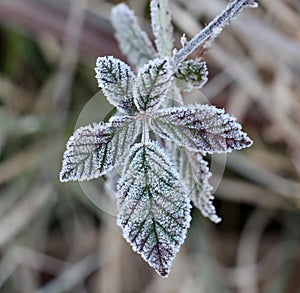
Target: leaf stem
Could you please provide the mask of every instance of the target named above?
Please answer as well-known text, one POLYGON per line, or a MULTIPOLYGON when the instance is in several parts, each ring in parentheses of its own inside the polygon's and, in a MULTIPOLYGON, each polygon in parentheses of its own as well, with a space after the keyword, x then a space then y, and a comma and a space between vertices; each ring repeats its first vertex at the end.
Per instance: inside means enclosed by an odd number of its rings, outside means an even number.
POLYGON ((143 119, 143 126, 142 143, 145 145, 149 140, 149 131, 148 118, 145 116, 143 119))
POLYGON ((215 34, 215 32, 220 30, 232 20, 240 12, 246 7, 255 8, 259 5, 253 0, 236 0, 231 2, 223 12, 212 21, 198 34, 192 39, 188 42, 177 52, 173 58, 173 66, 174 70, 177 70, 178 65, 184 61, 188 56, 202 44, 211 36, 215 34))

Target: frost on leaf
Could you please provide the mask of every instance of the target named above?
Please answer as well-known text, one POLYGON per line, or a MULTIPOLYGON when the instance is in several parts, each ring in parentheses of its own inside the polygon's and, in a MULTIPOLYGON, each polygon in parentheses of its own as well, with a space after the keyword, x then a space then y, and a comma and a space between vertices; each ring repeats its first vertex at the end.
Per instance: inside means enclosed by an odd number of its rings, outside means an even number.
POLYGON ((155 37, 155 41, 158 52, 161 56, 171 56, 173 48, 173 27, 171 21, 171 13, 169 5, 169 0, 151 0, 151 21, 153 33, 155 37))
POLYGON ((186 190, 180 179, 179 175, 168 154, 155 142, 149 142, 146 144, 135 144, 132 148, 125 167, 125 171, 119 182, 117 197, 119 212, 117 223, 123 231, 123 236, 131 245, 134 251, 140 254, 147 263, 151 266, 162 276, 167 277, 174 258, 185 238, 190 221, 190 200, 186 190))
POLYGON ((187 187, 190 191, 190 196, 194 206, 198 208, 204 217, 208 217, 212 222, 218 223, 222 220, 216 214, 216 210, 212 202, 214 198, 212 194, 212 187, 209 182, 209 179, 212 175, 208 168, 208 164, 199 153, 194 153, 187 150, 183 148, 176 148, 175 157, 176 155, 176 163, 178 168, 180 172, 181 178, 184 180, 187 187))
POLYGON ((172 85, 172 71, 169 59, 164 57, 163 59, 155 59, 151 61, 145 65, 139 70, 133 92, 134 92, 134 100, 138 110, 143 112, 146 111, 157 109, 164 100, 169 90, 172 85))
POLYGON ((223 109, 219 109, 213 106, 196 104, 196 105, 183 106, 160 110, 153 114, 150 125, 155 133, 163 138, 174 142, 178 145, 186 148, 191 151, 211 154, 214 152, 220 153, 229 152, 233 150, 237 150, 249 147, 252 143, 251 139, 247 135, 247 134, 241 131, 241 125, 235 121, 235 118, 225 113, 223 109))
POLYGON ((111 21, 114 28, 116 32, 115 36, 124 55, 126 55, 130 63, 138 67, 146 63, 155 57, 155 51, 150 40, 145 32, 141 30, 136 17, 133 11, 129 9, 127 5, 123 4, 119 4, 112 9, 111 16, 111 21))
POLYGON ((95 71, 96 71, 96 79, 98 80, 98 84, 102 89, 109 102, 117 108, 121 112, 132 115, 136 112, 136 108, 134 104, 132 92, 135 76, 128 65, 120 60, 110 56, 108 57, 100 57, 97 59, 95 71))
POLYGON ((202 61, 202 62, 191 60, 185 62, 180 64, 178 69, 175 75, 176 79, 176 83, 179 88, 186 91, 190 91, 194 89, 198 89, 202 88, 205 83, 207 82, 208 78, 208 72, 206 62, 202 61))
POLYGON ((132 117, 125 117, 114 117, 106 124, 101 123, 92 126, 90 125, 82 127, 76 130, 73 135, 69 140, 67 144, 63 159, 63 164, 59 179, 63 182, 73 180, 87 180, 99 177, 111 170, 126 153, 131 145, 139 134, 141 130, 141 126, 139 122, 134 121, 132 117))

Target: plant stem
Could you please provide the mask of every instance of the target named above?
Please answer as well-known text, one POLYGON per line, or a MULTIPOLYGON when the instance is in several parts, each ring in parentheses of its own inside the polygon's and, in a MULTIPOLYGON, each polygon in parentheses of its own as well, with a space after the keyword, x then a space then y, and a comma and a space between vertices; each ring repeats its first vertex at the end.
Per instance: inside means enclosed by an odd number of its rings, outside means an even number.
POLYGON ((142 143, 145 144, 149 141, 149 131, 148 118, 146 117, 144 117, 143 122, 143 127, 142 132, 143 130, 142 137, 142 143))
POLYGON ((178 51, 175 55, 173 61, 173 67, 175 71, 179 64, 183 62, 188 56, 202 44, 211 36, 212 36, 230 22, 233 18, 237 16, 237 14, 247 7, 255 8, 259 5, 253 0, 236 0, 231 2, 223 12, 212 21, 198 34, 192 39, 183 46, 183 48, 178 51))

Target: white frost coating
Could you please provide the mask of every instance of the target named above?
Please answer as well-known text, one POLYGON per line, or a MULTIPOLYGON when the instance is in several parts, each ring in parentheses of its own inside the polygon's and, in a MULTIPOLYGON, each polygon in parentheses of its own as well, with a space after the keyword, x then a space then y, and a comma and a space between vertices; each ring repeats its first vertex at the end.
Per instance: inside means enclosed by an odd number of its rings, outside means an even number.
POLYGON ((168 58, 159 58, 153 60, 146 64, 139 70, 136 81, 133 91, 134 97, 134 101, 139 111, 143 112, 153 110, 158 108, 164 100, 169 90, 172 85, 172 76, 173 72, 168 58))
POLYGON ((214 35, 236 17, 245 7, 255 8, 259 5, 253 0, 235 0, 230 2, 225 10, 205 27, 202 31, 188 42, 185 45, 182 49, 178 51, 174 57, 173 64, 175 71, 178 66, 181 63, 192 53, 204 43, 212 36, 214 35))
POLYGON ((66 146, 66 150, 63 157, 62 169, 60 175, 60 180, 63 182, 74 180, 82 181, 100 177, 112 169, 127 152, 131 144, 135 141, 136 137, 140 134, 141 128, 140 122, 134 121, 132 117, 125 116, 123 117, 112 117, 108 123, 102 123, 92 126, 90 125, 82 127, 76 130, 69 140, 66 146))
POLYGON ((247 135, 247 134, 241 131, 241 125, 237 123, 235 118, 225 113, 223 109, 219 109, 213 106, 197 104, 195 105, 191 105, 171 108, 160 110, 152 114, 150 126, 156 134, 175 143, 179 146, 184 147, 191 151, 211 154, 212 153, 223 153, 241 149, 252 146, 252 141, 247 135))
POLYGON ((121 112, 132 115, 136 112, 136 108, 133 101, 133 95, 132 90, 135 79, 135 75, 127 64, 120 60, 111 56, 105 57, 98 57, 97 59, 95 71, 96 73, 96 78, 98 82, 98 86, 101 87, 108 101, 113 105, 121 112))
POLYGON ((215 208, 212 201, 213 201, 214 197, 212 194, 213 187, 209 184, 209 179, 212 175, 208 168, 208 164, 199 153, 194 153, 190 152, 183 148, 177 149, 176 156, 178 157, 176 160, 180 174, 187 186, 190 191, 190 196, 194 206, 198 208, 201 212, 204 217, 208 217, 212 222, 217 223, 221 222, 221 218, 217 216, 215 208))
POLYGON ((126 164, 125 171, 120 180, 118 185, 117 200, 120 211, 118 216, 117 223, 123 231, 123 236, 136 252, 140 254, 146 262, 156 270, 162 277, 167 277, 174 259, 186 236, 187 230, 190 224, 190 200, 186 189, 180 179, 180 177, 168 154, 155 142, 149 142, 146 144, 136 144, 132 147, 126 164))
POLYGON ((142 31, 138 23, 138 21, 133 11, 129 9, 127 5, 123 4, 119 4, 114 7, 111 12, 111 21, 114 28, 116 32, 115 36, 124 55, 126 55, 130 63, 138 67, 146 63, 150 60, 153 59, 156 53, 150 40, 146 33, 142 31))
POLYGON ((167 56, 171 57, 172 53, 173 45, 173 27, 171 21, 171 13, 169 5, 169 0, 152 0, 150 10, 151 8, 151 18, 152 30, 155 37, 155 41, 157 49, 159 56, 167 56))

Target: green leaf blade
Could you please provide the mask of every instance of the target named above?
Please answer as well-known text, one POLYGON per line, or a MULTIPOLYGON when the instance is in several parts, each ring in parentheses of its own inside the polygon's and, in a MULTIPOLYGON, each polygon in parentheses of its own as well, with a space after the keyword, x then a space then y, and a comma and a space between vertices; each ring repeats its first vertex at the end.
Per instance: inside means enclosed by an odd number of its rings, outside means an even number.
POLYGON ((124 173, 119 183, 118 188, 117 199, 120 212, 118 218, 117 223, 123 231, 123 236, 131 245, 134 251, 138 253, 162 276, 166 277, 168 274, 173 261, 181 245, 184 241, 190 221, 190 205, 188 196, 185 187, 181 183, 179 175, 167 154, 161 148, 157 143, 150 142, 145 145, 141 144, 136 144, 131 150, 124 173))
POLYGON ((65 182, 72 180, 82 181, 97 178, 107 173, 120 161, 136 138, 140 133, 141 129, 141 125, 139 121, 135 121, 132 117, 127 116, 119 117, 118 116, 110 119, 109 123, 84 126, 76 130, 69 140, 64 153, 62 168, 60 175, 60 181, 65 182))

